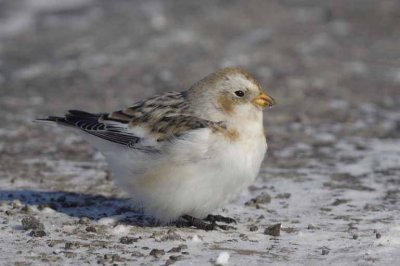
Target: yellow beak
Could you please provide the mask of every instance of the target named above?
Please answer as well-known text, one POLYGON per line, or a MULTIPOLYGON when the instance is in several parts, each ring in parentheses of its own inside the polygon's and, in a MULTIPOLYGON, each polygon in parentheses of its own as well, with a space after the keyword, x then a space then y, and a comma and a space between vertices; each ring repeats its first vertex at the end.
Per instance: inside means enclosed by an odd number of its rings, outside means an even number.
POLYGON ((253 100, 253 104, 254 104, 259 107, 264 108, 268 106, 268 107, 272 106, 276 104, 276 101, 270 96, 263 92, 261 92, 258 97, 253 100))

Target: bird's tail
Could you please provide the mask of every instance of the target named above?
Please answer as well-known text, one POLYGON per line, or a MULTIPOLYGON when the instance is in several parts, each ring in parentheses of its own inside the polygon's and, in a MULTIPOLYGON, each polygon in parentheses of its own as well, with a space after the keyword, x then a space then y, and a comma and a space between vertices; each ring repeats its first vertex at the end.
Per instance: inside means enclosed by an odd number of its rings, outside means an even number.
POLYGON ((101 115, 78 110, 70 110, 63 116, 48 116, 47 118, 43 118, 34 120, 34 122, 53 125, 60 124, 60 125, 69 126, 75 127, 79 121, 93 122, 97 122, 101 115))

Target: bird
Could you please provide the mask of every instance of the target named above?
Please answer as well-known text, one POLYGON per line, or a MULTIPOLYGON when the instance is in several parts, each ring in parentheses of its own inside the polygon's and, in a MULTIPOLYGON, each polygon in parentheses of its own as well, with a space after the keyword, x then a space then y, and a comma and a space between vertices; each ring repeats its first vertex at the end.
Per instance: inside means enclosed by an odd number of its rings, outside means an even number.
MULTIPOLYGON (((218 70, 208 75, 182 92, 167 92, 136 102, 132 106, 112 112, 93 113, 77 110, 70 110, 63 116, 50 116, 36 121, 65 126, 72 129, 102 153, 106 159, 117 186, 127 192, 133 205, 142 209, 144 213, 163 223, 169 223, 183 218, 192 224, 201 224, 201 220, 212 217, 208 215, 238 197, 242 191, 254 181, 258 174, 267 149, 267 144, 263 124, 263 109, 273 106, 276 102, 273 98, 262 90, 258 81, 247 71, 239 67, 226 67, 218 70)), ((232 222, 215 215, 214 220, 232 222)))

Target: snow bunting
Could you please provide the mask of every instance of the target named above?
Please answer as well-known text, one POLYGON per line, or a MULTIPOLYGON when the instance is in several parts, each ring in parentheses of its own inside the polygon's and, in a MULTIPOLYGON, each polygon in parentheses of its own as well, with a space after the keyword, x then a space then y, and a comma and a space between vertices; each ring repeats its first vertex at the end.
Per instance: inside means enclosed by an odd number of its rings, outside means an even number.
POLYGON ((189 217, 204 218, 210 213, 233 199, 256 178, 267 148, 263 127, 263 108, 275 104, 274 99, 262 91, 258 82, 247 72, 239 68, 224 68, 195 83, 190 89, 182 92, 169 92, 138 102, 132 106, 115 112, 94 114, 82 111, 71 110, 63 117, 52 116, 38 121, 51 122, 76 129, 81 136, 103 153, 109 164, 117 185, 129 193, 136 206, 141 206, 146 213, 163 222, 173 221, 181 217, 189 217))

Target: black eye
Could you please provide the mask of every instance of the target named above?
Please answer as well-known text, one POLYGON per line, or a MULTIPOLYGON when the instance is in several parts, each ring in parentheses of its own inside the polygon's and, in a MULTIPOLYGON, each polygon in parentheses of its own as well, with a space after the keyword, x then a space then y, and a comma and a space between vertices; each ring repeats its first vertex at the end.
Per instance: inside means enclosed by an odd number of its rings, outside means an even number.
POLYGON ((235 95, 237 95, 239 97, 243 97, 245 93, 241 90, 237 90, 239 91, 235 91, 235 95))

